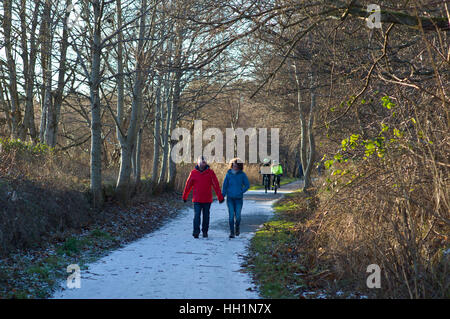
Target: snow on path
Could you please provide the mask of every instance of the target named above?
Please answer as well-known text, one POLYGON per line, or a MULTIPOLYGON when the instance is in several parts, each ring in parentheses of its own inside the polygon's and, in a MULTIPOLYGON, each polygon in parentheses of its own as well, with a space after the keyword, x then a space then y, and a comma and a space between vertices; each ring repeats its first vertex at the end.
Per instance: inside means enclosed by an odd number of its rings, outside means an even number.
POLYGON ((247 246, 256 229, 273 215, 271 205, 282 193, 300 187, 297 181, 279 190, 280 195, 266 194, 262 191, 247 191, 242 212, 241 235, 233 239, 229 239, 228 213, 226 203, 220 204, 215 200, 211 206, 209 237, 196 239, 192 237, 193 219, 193 208, 186 208, 176 217, 157 230, 130 244, 114 251, 94 263, 88 265, 88 270, 81 270, 81 288, 67 289, 65 280, 61 285, 62 289, 55 293, 53 298, 85 299, 96 298, 114 298, 118 299, 133 298, 164 299, 168 298, 181 299, 230 299, 252 299, 260 297, 250 275, 241 271, 242 256, 246 253, 247 246))

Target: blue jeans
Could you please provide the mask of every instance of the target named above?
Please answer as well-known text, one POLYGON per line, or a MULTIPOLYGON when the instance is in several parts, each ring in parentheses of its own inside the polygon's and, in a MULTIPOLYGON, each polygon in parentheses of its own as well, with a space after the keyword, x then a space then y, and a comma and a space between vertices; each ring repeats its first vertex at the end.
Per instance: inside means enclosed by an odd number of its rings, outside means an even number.
POLYGON ((241 220, 241 212, 243 204, 243 199, 241 198, 231 198, 227 196, 227 203, 229 215, 229 219, 230 233, 235 233, 234 228, 235 230, 234 226, 239 227, 241 220))
POLYGON ((203 212, 202 230, 203 234, 208 232, 210 217, 210 209, 211 203, 202 203, 194 202, 194 210, 193 229, 193 235, 199 235, 200 231, 201 212, 202 214, 203 212))

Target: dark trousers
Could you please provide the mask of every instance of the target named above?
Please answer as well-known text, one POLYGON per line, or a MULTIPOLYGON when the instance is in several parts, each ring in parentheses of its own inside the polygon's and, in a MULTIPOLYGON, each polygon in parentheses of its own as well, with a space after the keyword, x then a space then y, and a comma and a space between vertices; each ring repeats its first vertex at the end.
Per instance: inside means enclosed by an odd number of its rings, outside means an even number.
POLYGON ((273 185, 275 185, 276 182, 279 186, 280 184, 280 175, 274 175, 273 181, 273 185))
POLYGON ((210 217, 210 209, 211 203, 202 203, 194 202, 194 209, 193 230, 193 235, 199 235, 200 232, 201 214, 203 215, 202 222, 202 229, 201 229, 203 233, 207 233, 208 232, 210 217))

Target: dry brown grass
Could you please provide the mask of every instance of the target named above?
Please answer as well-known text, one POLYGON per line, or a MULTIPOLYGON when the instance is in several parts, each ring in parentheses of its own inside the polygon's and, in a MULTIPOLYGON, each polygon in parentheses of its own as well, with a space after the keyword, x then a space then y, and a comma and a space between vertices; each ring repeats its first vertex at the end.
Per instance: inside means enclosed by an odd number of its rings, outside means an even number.
MULTIPOLYGON (((449 255, 444 255, 444 251, 448 251, 450 244, 449 237, 450 229, 448 221, 449 214, 444 205, 440 205, 435 192, 435 183, 444 183, 449 181, 436 181, 433 171, 417 171, 417 162, 403 158, 403 165, 393 165, 392 161, 397 161, 398 157, 388 158, 384 162, 376 160, 363 164, 358 162, 357 170, 366 173, 353 180, 351 184, 345 185, 348 179, 342 177, 339 184, 332 187, 332 192, 326 192, 327 182, 323 182, 323 189, 319 196, 320 202, 316 215, 303 230, 302 236, 312 250, 309 252, 318 264, 327 265, 342 282, 351 283, 352 288, 377 297, 398 298, 449 298, 449 255), (382 289, 370 289, 366 288, 367 268, 369 264, 378 264, 382 270, 382 289)), ((443 192, 448 194, 448 186, 443 192)))

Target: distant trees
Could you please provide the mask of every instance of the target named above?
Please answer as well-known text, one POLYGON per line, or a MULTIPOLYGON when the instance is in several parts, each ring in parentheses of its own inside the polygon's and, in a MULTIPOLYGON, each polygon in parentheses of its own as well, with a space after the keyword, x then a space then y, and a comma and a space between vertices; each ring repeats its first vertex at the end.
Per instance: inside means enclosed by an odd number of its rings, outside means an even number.
MULTIPOLYGON (((0 57, 0 111, 4 115, 11 137, 31 140, 64 150, 90 141, 91 190, 95 203, 102 203, 102 164, 105 160, 106 141, 120 154, 116 185, 117 195, 125 201, 141 178, 141 151, 151 144, 152 153, 151 182, 166 187, 173 187, 177 168, 169 157, 173 143, 170 138, 172 130, 183 120, 191 121, 204 107, 214 101, 245 73, 246 90, 253 87, 253 101, 258 107, 278 112, 272 123, 298 128, 298 136, 284 145, 284 149, 295 150, 292 158, 297 158, 305 171, 305 189, 311 185, 310 175, 322 154, 322 136, 336 129, 342 134, 354 124, 352 116, 356 116, 358 130, 366 136, 375 122, 367 123, 366 111, 357 103, 372 93, 394 83, 405 96, 410 89, 440 101, 444 107, 448 101, 445 89, 446 73, 439 73, 441 68, 448 64, 444 47, 448 7, 414 3, 408 7, 393 1, 387 1, 380 12, 384 28, 369 30, 363 20, 369 14, 361 1, 338 1, 322 0, 311 3, 294 1, 243 1, 239 3, 218 3, 214 1, 163 1, 143 0, 49 1, 3 0, 1 4, 2 24, 0 30, 4 55, 0 57), (438 54, 428 63, 410 64, 412 77, 407 75, 408 62, 415 52, 420 36, 427 45, 419 56, 438 54), (67 131, 61 119, 68 110, 77 113, 84 128, 78 134, 67 131), (421 80, 435 75, 439 91, 423 86, 421 80), (398 37, 406 32, 415 36, 403 44, 398 37), (350 39, 350 33, 359 34, 356 40, 350 39), (116 131, 116 137, 111 140, 110 131, 116 131), (398 65, 403 72, 399 75, 395 71, 398 65), (145 136, 149 136, 151 143, 146 143, 145 136), (81 100, 89 102, 89 107, 83 104, 81 100)), ((235 125, 240 104, 234 98, 230 100, 230 125, 235 125)), ((235 97, 243 93, 238 87, 235 97)))
MULTIPOLYGON (((141 152, 153 159, 144 173, 154 187, 173 188, 178 168, 169 156, 172 148, 171 133, 181 121, 189 126, 202 115, 221 125, 259 124, 263 127, 281 127, 281 150, 288 167, 302 165, 305 173, 304 191, 313 186, 313 170, 322 157, 328 170, 324 188, 333 193, 325 210, 347 217, 354 222, 336 232, 361 240, 357 244, 387 265, 395 265, 386 275, 390 283, 405 279, 405 290, 410 297, 429 296, 429 290, 423 280, 437 275, 428 261, 436 257, 435 243, 443 240, 450 221, 448 194, 449 144, 448 137, 450 70, 449 31, 450 7, 445 1, 382 1, 379 14, 381 28, 367 26, 367 2, 320 0, 316 1, 272 0, 230 2, 181 0, 89 0, 1 0, 0 8, 0 123, 10 137, 44 143, 60 151, 86 152, 90 159, 90 188, 94 205, 99 208, 103 203, 102 168, 113 156, 120 165, 114 175, 116 195, 126 202, 141 180, 141 152), (373 234, 384 234, 389 240, 381 240, 373 234), (108 146, 115 155, 108 158, 108 146), (90 141, 90 150, 84 145, 90 141)), ((334 245, 333 256, 346 255, 334 245)), ((350 243, 347 251, 355 252, 350 243)))
POLYGON ((81 115, 90 131, 90 173, 92 198, 95 206, 101 206, 103 201, 102 184, 102 154, 105 150, 105 124, 108 117, 115 123, 117 140, 114 147, 120 150, 120 164, 115 191, 120 199, 126 200, 141 178, 140 156, 142 139, 145 128, 151 128, 150 134, 153 138, 153 167, 151 178, 154 183, 173 187, 176 174, 176 166, 170 159, 170 152, 173 145, 170 136, 178 121, 189 112, 179 112, 182 103, 190 103, 183 96, 183 91, 192 80, 208 86, 217 73, 211 65, 214 60, 231 45, 237 36, 227 37, 225 32, 219 32, 213 24, 214 19, 226 19, 225 12, 212 2, 197 3, 189 1, 114 1, 48 1, 2 1, 2 23, 1 30, 5 55, 0 64, 1 79, 0 88, 2 106, 10 132, 10 137, 38 141, 53 147, 65 149, 86 143, 86 133, 78 137, 58 131, 64 101, 70 100, 66 106, 81 115), (90 109, 72 103, 81 98, 89 100, 90 109), (70 138, 71 144, 63 146, 57 142, 63 137, 70 138), (37 103, 40 113, 35 114, 37 103), (37 118, 41 124, 36 126, 37 118))

